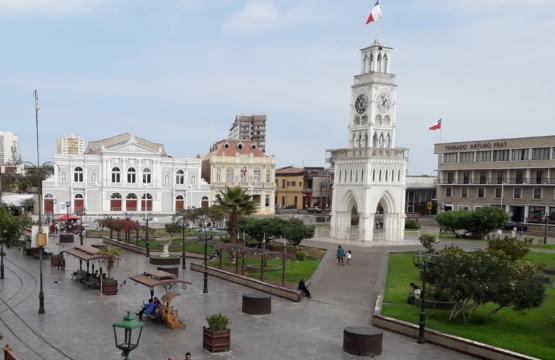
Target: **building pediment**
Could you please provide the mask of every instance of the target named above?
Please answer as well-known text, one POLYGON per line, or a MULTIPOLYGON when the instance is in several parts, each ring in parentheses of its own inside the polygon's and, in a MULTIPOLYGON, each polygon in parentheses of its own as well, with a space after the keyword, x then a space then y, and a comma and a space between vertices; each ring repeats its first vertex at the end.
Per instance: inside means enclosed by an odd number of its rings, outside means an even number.
POLYGON ((102 153, 122 153, 143 154, 156 155, 160 155, 163 153, 160 151, 155 151, 149 148, 139 144, 132 138, 128 141, 126 143, 105 148, 103 146, 102 153))

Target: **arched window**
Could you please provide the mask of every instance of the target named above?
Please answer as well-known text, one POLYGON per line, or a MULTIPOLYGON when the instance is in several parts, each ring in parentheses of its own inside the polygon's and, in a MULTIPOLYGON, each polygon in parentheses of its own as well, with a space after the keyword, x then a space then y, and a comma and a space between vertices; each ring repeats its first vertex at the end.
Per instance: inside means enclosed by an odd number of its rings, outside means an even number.
POLYGON ((201 200, 201 206, 202 208, 206 208, 209 207, 209 200, 207 196, 203 196, 201 200))
POLYGON ((127 200, 134 200, 132 199, 136 200, 137 199, 137 195, 134 193, 129 193, 126 197, 127 200))
POLYGON ((386 169, 385 174, 385 181, 388 181, 388 172, 386 169))
POLYGON ((382 179, 381 174, 382 173, 380 169, 379 174, 379 181, 381 181, 381 177, 382 179))
POLYGON ((364 180, 364 169, 362 169, 361 172, 361 182, 365 181, 364 180))
POLYGON ((83 168, 81 167, 76 167, 74 170, 74 182, 83 182, 83 168))
POLYGON ((393 182, 394 180, 394 170, 392 170, 391 179, 393 182))
POLYGON ((390 136, 391 135, 387 134, 385 145, 386 148, 390 148, 391 141, 390 140, 390 136))
POLYGON ((376 147, 378 147, 379 143, 378 144, 378 139, 377 134, 374 134, 373 139, 373 145, 371 146, 376 147))
POLYGON ((74 199, 84 199, 84 196, 81 194, 75 194, 74 197, 74 199))
POLYGON ((127 182, 130 183, 135 183, 136 181, 136 170, 132 167, 127 170, 127 182))
POLYGON ((151 170, 149 168, 145 168, 144 170, 143 168, 143 183, 146 184, 150 184, 151 182, 151 170))
POLYGON ((74 195, 74 212, 77 213, 82 213, 84 209, 84 198, 83 194, 79 194, 79 193, 74 195))
POLYGON ((122 209, 122 197, 120 193, 112 193, 110 197, 110 211, 121 211, 122 209))
POLYGON ((110 197, 110 199, 120 199, 121 201, 122 197, 120 193, 113 193, 110 197))
POLYGON ((121 172, 119 167, 115 167, 111 169, 113 170, 112 171, 111 178, 112 183, 120 183, 121 181, 121 172))
POLYGON ((48 193, 44 195, 44 213, 47 214, 53 214, 54 206, 54 197, 52 194, 48 193))
POLYGON ((382 133, 379 138, 379 146, 380 148, 384 147, 384 138, 382 133))
POLYGON ((400 181, 400 170, 398 170, 398 181, 400 181))
POLYGON ((151 194, 147 193, 141 196, 141 211, 152 211, 152 200, 153 198, 151 194))
POLYGON ((349 181, 352 182, 353 177, 352 176, 353 172, 351 168, 350 173, 350 177, 349 181))
POLYGON ((126 197, 126 210, 129 211, 137 211, 137 195, 134 193, 128 193, 126 197))
POLYGON ((372 181, 375 181, 375 169, 373 169, 372 176, 372 181))
POLYGON ((221 169, 218 168, 216 171, 216 182, 221 182, 221 169))
POLYGON ((177 195, 175 198, 175 205, 176 211, 178 211, 184 209, 184 199, 183 195, 177 195))
POLYGON ((355 170, 355 182, 358 182, 358 170, 359 169, 355 170))
POLYGON ((181 185, 185 184, 184 183, 184 171, 182 170, 177 170, 176 175, 176 184, 181 185))

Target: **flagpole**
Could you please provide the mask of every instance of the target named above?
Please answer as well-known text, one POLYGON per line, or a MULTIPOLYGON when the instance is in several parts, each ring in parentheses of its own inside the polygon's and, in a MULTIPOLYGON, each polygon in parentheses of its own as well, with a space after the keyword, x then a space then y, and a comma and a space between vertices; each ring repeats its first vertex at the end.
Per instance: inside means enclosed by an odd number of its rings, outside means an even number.
POLYGON ((440 144, 441 142, 441 133, 442 129, 440 126, 440 144))
POLYGON ((379 20, 377 21, 376 36, 376 40, 378 40, 379 28, 379 20))

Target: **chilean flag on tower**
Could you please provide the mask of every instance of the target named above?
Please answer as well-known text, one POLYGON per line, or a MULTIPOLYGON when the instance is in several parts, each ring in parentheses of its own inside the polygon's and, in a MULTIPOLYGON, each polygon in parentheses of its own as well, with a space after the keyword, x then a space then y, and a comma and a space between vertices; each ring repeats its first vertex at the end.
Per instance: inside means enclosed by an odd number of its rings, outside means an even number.
POLYGON ((382 18, 383 17, 382 14, 381 9, 379 4, 379 0, 377 0, 377 1, 370 14, 366 23, 367 24, 369 24, 371 22, 376 21, 382 18))
POLYGON ((430 128, 429 126, 429 130, 434 130, 441 129, 441 124, 442 120, 440 119, 434 123, 430 128))

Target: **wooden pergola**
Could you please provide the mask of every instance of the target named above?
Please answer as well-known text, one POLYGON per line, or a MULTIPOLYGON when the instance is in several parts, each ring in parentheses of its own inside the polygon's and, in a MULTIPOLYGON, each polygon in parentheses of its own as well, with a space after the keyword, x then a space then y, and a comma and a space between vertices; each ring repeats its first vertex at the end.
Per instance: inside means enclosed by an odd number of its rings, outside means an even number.
MULTIPOLYGON (((62 251, 79 259, 80 269, 82 271, 82 261, 86 261, 87 265, 87 273, 89 273, 89 262, 102 259, 106 256, 97 254, 102 250, 90 246, 82 245, 78 245, 71 249, 65 250, 62 251)), ((94 273, 94 261, 92 267, 92 273, 94 273)), ((100 274, 102 274, 102 267, 100 267, 100 274)))

